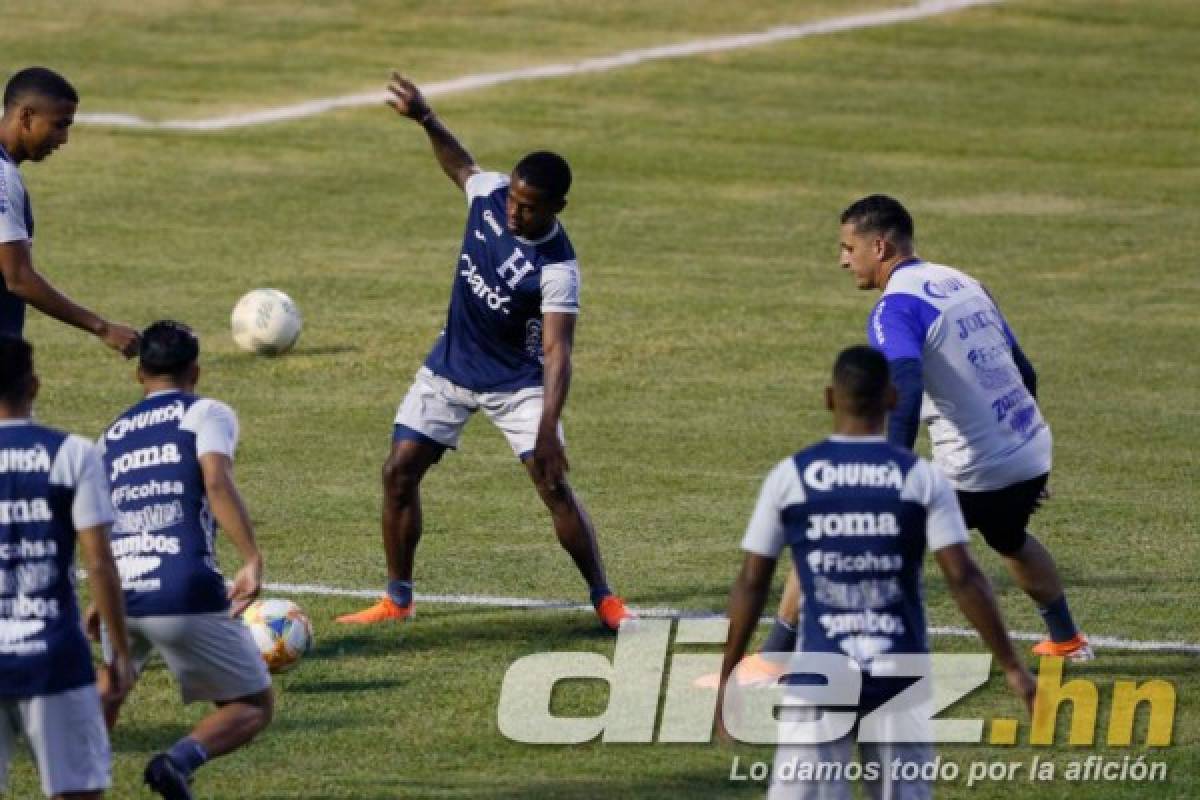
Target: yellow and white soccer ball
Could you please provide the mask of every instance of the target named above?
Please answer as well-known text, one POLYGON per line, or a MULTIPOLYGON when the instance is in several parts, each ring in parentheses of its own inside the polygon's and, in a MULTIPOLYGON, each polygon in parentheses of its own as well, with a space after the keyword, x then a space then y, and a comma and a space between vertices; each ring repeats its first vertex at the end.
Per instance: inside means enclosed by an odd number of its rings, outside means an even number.
POLYGON ((299 309, 288 295, 276 289, 263 288, 253 290, 244 295, 234 307, 231 320, 233 339, 241 349, 263 355, 274 356, 284 354, 293 347, 300 334, 303 323, 299 309))
POLYGON ((273 598, 255 601, 242 614, 242 620, 249 630, 271 673, 279 673, 291 669, 312 648, 314 641, 313 628, 308 617, 298 605, 286 599, 273 598))

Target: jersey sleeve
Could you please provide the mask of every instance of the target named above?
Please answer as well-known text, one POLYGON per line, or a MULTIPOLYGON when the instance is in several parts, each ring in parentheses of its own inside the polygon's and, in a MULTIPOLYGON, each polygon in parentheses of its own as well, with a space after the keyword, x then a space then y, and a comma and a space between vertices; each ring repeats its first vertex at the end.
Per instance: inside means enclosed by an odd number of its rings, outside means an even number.
POLYGON ((109 485, 100 454, 95 445, 81 437, 72 435, 64 441, 51 468, 50 482, 55 485, 73 488, 72 521, 76 530, 102 525, 111 524, 114 518, 109 485))
POLYGON ((27 241, 30 237, 26 221, 26 199, 24 187, 18 172, 8 163, 0 161, 0 243, 27 241))
POLYGON ((904 498, 920 503, 926 510, 926 538, 929 551, 933 552, 949 546, 968 542, 969 538, 955 492, 946 478, 926 460, 920 458, 910 471, 902 494, 904 498))
POLYGON ((932 306, 920 298, 911 295, 895 293, 882 296, 871 315, 867 331, 869 343, 890 361, 906 358, 921 360, 928 332, 939 312, 932 306))
POLYGON ((184 427, 194 430, 196 437, 196 457, 211 453, 224 455, 232 459, 236 450, 239 434, 239 427, 236 415, 230 407, 223 403, 207 398, 199 400, 189 411, 188 416, 194 417, 184 423, 184 427))
POLYGON ((509 185, 509 177, 503 173, 493 172, 477 172, 465 181, 464 189, 468 208, 475 199, 489 195, 496 190, 509 185))
POLYGON ((782 513, 787 506, 804 502, 804 494, 794 462, 789 458, 779 463, 768 475, 763 484, 754 510, 745 532, 741 546, 744 551, 770 558, 777 558, 785 543, 782 513))
POLYGON ((541 313, 551 312, 575 314, 579 313, 580 277, 577 260, 573 260, 547 265, 542 268, 541 279, 542 300, 541 313))

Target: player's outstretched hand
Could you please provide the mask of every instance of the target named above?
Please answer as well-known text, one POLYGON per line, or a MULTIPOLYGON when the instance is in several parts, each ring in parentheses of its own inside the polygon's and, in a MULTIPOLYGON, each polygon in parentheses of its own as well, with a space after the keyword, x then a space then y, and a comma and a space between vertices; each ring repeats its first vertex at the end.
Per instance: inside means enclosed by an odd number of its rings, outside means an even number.
POLYGON ((431 109, 420 90, 417 86, 399 72, 394 72, 387 88, 388 94, 387 104, 400 114, 414 120, 421 121, 431 113, 431 109))
POLYGON ((1005 670, 1006 681, 1009 687, 1022 701, 1032 714, 1037 688, 1037 683, 1027 668, 1021 663, 1005 670))
POLYGON ((534 472, 539 485, 544 491, 553 492, 561 491, 565 483, 565 476, 569 466, 564 449, 555 432, 544 435, 539 433, 532 456, 534 472))
POLYGON ((245 610, 260 594, 262 586, 262 560, 257 558, 249 561, 237 572, 228 593, 231 604, 231 615, 235 617, 240 616, 245 610))
POLYGON ((106 322, 98 335, 107 346, 119 352, 127 358, 131 358, 137 355, 139 347, 139 332, 133 328, 119 323, 110 323, 106 322))

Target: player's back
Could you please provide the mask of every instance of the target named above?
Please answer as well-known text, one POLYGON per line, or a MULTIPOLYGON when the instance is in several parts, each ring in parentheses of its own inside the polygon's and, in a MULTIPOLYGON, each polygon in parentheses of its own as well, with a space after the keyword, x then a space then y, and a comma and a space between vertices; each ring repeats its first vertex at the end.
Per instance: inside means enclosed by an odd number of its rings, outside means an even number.
POLYGON ((224 582, 216 564, 214 548, 215 522, 210 511, 198 454, 197 431, 209 412, 229 409, 210 399, 179 391, 154 392, 118 417, 100 437, 116 515, 112 531, 112 547, 125 593, 127 612, 131 617, 222 611, 229 607, 224 582))
POLYGON ((928 650, 920 591, 920 573, 925 544, 925 510, 919 489, 928 465, 909 452, 890 445, 880 437, 832 437, 791 457, 793 492, 782 512, 785 542, 790 546, 805 594, 803 637, 804 650, 843 653, 864 663, 885 652, 923 653, 928 650))
POLYGON ((77 688, 93 681, 90 650, 82 634, 72 577, 77 532, 73 517, 77 484, 83 462, 89 454, 95 459, 91 444, 78 437, 24 420, 0 420, 0 696, 23 697, 51 694, 77 688))
POLYGON ((914 260, 895 270, 872 314, 867 329, 871 342, 892 360, 913 356, 921 359, 924 390, 921 418, 928 423, 935 461, 957 488, 967 490, 992 490, 1049 472, 1051 447, 1050 431, 1033 396, 1025 386, 1012 354, 1016 339, 994 301, 980 283, 964 273, 947 266, 914 260))

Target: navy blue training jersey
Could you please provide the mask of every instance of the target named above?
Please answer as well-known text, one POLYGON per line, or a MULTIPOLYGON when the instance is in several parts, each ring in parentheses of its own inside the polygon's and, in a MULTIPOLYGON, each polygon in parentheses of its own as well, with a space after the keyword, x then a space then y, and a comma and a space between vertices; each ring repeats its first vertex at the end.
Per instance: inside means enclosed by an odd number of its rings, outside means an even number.
MULTIPOLYGON (((203 427, 210 419, 232 419, 232 413, 223 403, 177 391, 152 394, 125 412, 110 425, 101 440, 116 516, 112 531, 112 545, 122 582, 129 617, 219 612, 229 608, 224 580, 216 564, 214 545, 216 525, 209 508, 199 457, 207 448, 198 445, 198 437, 206 436, 203 427)), ((232 441, 213 448, 232 456, 232 441)), ((236 421, 233 432, 219 438, 236 438, 236 421)))
POLYGON ((465 187, 470 208, 456 271, 445 328, 425 361, 426 368, 460 386, 476 391, 508 392, 542 385, 542 312, 578 313, 579 276, 575 253, 564 229, 557 221, 546 237, 534 242, 514 235, 506 226, 506 204, 509 178, 503 174, 486 172, 471 176, 465 187))
POLYGON ((968 541, 961 514, 949 483, 929 463, 879 437, 832 437, 783 461, 768 475, 743 542, 743 549, 775 559, 785 544, 790 547, 804 593, 802 632, 797 648, 802 651, 843 653, 864 669, 862 705, 873 706, 896 688, 870 678, 871 661, 887 653, 921 654, 929 652, 920 578, 924 552, 968 541))
POLYGON ((73 578, 73 564, 78 530, 109 523, 112 518, 103 471, 93 445, 84 439, 23 420, 4 420, 0 422, 0 697, 29 697, 53 694, 77 688, 94 682, 90 648, 82 631, 73 578))

